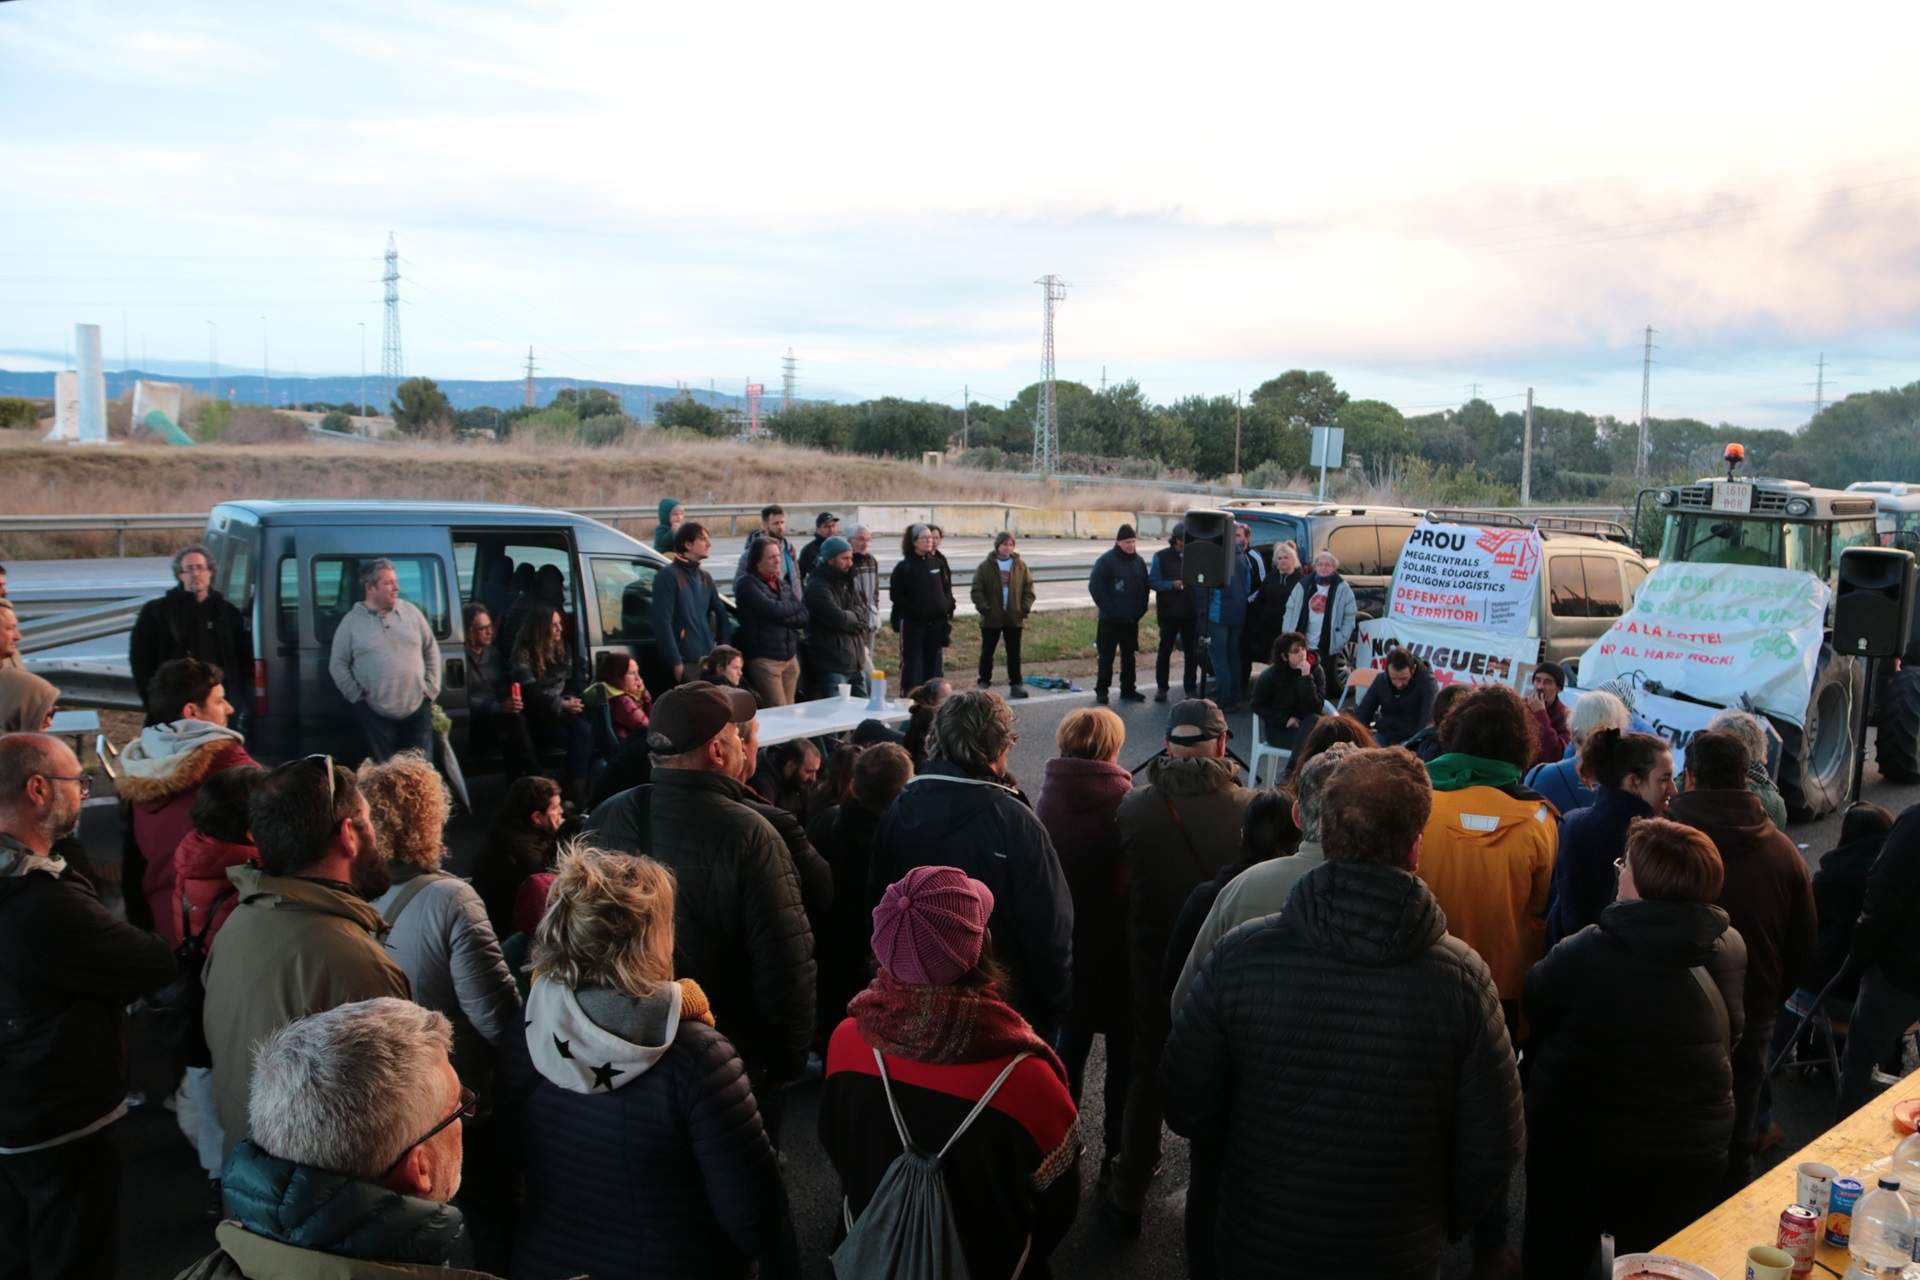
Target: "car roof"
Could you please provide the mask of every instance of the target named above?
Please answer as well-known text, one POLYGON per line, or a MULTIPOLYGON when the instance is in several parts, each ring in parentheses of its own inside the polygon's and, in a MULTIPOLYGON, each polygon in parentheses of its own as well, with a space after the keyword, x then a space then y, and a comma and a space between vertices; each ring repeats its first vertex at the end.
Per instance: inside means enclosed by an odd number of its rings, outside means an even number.
POLYGON ((1414 509, 1389 505, 1338 505, 1323 503, 1287 500, 1267 500, 1229 504, 1225 509, 1234 514, 1258 515, 1269 514, 1308 518, 1319 517, 1380 517, 1397 520, 1404 518, 1416 521, 1421 513, 1414 509))
POLYGON ((578 546, 582 551, 627 554, 638 548, 651 560, 664 560, 658 552, 626 534, 589 517, 560 509, 511 504, 326 499, 306 500, 274 500, 254 499, 223 502, 215 507, 210 517, 243 515, 256 523, 284 526, 335 526, 339 525, 436 527, 441 525, 464 526, 527 527, 565 525, 574 529, 578 546))

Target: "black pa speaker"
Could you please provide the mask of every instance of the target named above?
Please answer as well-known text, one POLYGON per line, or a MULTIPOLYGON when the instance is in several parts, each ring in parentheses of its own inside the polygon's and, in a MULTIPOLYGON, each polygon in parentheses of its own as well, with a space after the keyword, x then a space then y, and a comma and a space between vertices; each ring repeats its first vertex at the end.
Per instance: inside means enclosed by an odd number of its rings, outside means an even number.
POLYGON ((1186 541, 1183 556, 1183 570, 1189 588, 1210 588, 1225 586, 1229 577, 1228 551, 1232 519, 1226 512, 1209 509, 1188 510, 1184 518, 1186 541))
POLYGON ((1893 657, 1905 654, 1911 634, 1915 581, 1915 563, 1913 553, 1895 548, 1860 546, 1844 549, 1839 560, 1834 617, 1833 640, 1836 653, 1864 657, 1893 657))

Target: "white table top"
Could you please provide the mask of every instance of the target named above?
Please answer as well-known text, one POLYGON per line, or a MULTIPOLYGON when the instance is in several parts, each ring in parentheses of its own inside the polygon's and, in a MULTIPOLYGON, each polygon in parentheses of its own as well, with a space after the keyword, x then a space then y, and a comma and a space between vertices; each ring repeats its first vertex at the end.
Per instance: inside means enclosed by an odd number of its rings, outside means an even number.
POLYGON ((48 731, 53 734, 77 734, 99 732, 101 725, 97 710, 72 710, 56 711, 48 731))
POLYGON ((883 710, 870 710, 868 698, 861 696, 843 696, 838 698, 819 699, 776 708, 762 708, 755 717, 759 727, 759 744, 764 747, 798 738, 853 731, 863 721, 873 719, 892 725, 909 720, 910 712, 905 702, 888 702, 883 710))

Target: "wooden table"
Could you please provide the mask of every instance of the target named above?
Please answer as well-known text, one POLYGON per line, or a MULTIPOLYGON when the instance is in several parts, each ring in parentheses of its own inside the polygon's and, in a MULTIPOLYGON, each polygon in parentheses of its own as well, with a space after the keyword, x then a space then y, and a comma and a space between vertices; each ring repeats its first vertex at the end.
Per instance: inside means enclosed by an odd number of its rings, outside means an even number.
MULTIPOLYGON (((1891 1113, 1896 1103, 1920 1096, 1920 1070, 1885 1091, 1734 1196, 1659 1246, 1655 1252, 1694 1262, 1715 1272, 1723 1280, 1740 1280, 1744 1273, 1746 1251, 1756 1244, 1774 1245, 1780 1212, 1795 1200, 1797 1165, 1810 1160, 1832 1165, 1842 1177, 1856 1177, 1863 1168, 1890 1156, 1903 1137, 1894 1126, 1891 1113)), ((1815 1258, 1842 1275, 1848 1264, 1847 1249, 1826 1246, 1823 1233, 1815 1258)), ((1863 1178, 1867 1190, 1875 1184, 1863 1178)))

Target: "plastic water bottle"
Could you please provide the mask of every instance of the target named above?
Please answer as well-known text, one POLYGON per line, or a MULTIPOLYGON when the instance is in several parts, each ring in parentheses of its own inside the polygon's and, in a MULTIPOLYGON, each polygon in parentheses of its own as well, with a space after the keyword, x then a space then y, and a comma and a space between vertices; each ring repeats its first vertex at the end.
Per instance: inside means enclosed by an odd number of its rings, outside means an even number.
POLYGON ((1876 1189, 1862 1196, 1854 1210, 1850 1251, 1853 1269, 1867 1275, 1877 1275, 1889 1270, 1896 1275, 1912 1261, 1914 1221, 1900 1192, 1900 1182, 1893 1177, 1879 1179, 1876 1189))
POLYGON ((1920 1264, 1920 1131, 1903 1140, 1896 1150, 1892 1159, 1888 1177, 1898 1179, 1913 1223, 1915 1240, 1911 1260, 1920 1264))
POLYGON ((867 709, 874 711, 885 711, 887 702, 887 679, 884 671, 876 669, 870 673, 870 699, 867 709))

